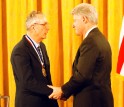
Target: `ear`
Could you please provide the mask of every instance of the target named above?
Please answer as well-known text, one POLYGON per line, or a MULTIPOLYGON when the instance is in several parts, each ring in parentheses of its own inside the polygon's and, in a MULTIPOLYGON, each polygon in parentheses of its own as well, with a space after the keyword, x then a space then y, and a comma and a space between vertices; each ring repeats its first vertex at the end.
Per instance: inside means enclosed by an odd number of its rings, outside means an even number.
POLYGON ((86 16, 82 16, 82 19, 85 24, 88 23, 88 18, 86 16))
POLYGON ((36 29, 34 25, 32 25, 31 28, 32 30, 36 31, 36 29))

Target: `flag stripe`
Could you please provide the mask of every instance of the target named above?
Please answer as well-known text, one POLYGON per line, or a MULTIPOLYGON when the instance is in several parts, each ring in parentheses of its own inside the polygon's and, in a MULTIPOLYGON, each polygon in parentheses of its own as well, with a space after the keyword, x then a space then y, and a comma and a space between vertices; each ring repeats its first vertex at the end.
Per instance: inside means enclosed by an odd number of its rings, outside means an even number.
POLYGON ((123 70, 122 68, 124 61, 124 36, 121 44, 118 58, 117 71, 120 75, 121 72, 124 72, 124 68, 123 70))
POLYGON ((118 73, 124 76, 124 18, 123 16, 122 25, 122 26, 120 34, 119 48, 119 52, 117 66, 117 73, 118 73))

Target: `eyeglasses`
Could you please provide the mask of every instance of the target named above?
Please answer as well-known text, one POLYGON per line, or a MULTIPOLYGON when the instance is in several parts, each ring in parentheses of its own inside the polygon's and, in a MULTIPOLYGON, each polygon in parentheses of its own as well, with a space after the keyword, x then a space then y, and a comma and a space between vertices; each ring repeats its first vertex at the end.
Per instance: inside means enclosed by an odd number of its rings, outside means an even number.
POLYGON ((45 26, 49 24, 46 22, 42 24, 38 23, 33 23, 35 24, 39 24, 37 25, 45 26))

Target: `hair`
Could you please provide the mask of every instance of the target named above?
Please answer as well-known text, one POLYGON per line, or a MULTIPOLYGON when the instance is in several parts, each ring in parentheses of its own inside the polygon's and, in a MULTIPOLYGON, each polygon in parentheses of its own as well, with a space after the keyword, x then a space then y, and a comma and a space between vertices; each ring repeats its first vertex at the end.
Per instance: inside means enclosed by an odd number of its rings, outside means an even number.
POLYGON ((98 15, 96 11, 95 7, 90 4, 86 3, 82 3, 78 5, 72 10, 72 15, 79 15, 87 17, 89 21, 95 24, 99 23, 98 22, 98 15))
POLYGON ((42 19, 39 19, 38 15, 41 15, 44 19, 45 16, 39 11, 32 11, 29 15, 26 20, 26 29, 29 30, 31 26, 35 23, 41 22, 39 21, 42 19))

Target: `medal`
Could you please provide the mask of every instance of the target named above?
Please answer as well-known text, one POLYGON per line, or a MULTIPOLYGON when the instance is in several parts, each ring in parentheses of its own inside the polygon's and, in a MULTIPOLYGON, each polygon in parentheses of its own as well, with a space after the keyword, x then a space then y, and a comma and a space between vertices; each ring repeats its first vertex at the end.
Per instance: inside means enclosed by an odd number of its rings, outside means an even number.
POLYGON ((44 77, 46 77, 47 76, 46 71, 44 67, 42 67, 42 72, 44 77))

